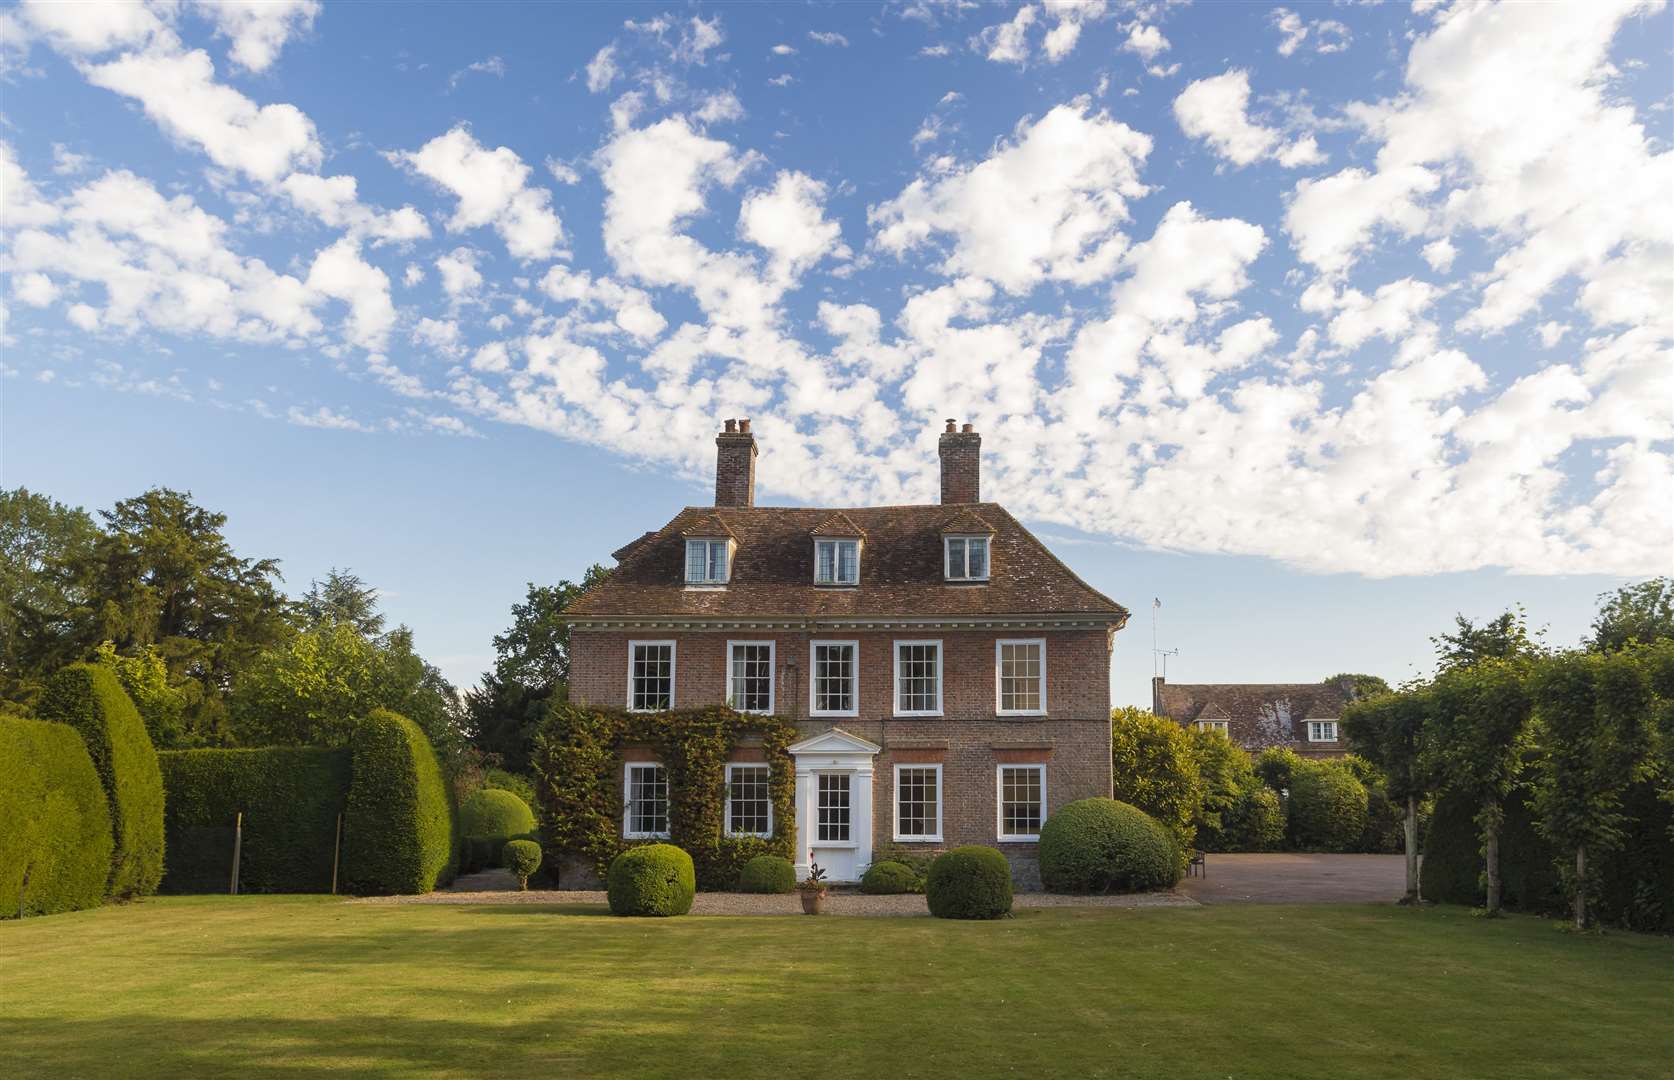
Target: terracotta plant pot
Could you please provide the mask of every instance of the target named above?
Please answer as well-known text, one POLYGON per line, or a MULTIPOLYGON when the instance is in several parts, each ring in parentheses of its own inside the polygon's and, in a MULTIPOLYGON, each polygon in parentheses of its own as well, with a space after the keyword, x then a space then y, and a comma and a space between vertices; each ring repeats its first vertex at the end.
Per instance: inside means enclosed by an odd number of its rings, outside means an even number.
POLYGON ((825 890, 804 890, 800 892, 803 912, 808 915, 818 915, 823 913, 827 893, 825 890))

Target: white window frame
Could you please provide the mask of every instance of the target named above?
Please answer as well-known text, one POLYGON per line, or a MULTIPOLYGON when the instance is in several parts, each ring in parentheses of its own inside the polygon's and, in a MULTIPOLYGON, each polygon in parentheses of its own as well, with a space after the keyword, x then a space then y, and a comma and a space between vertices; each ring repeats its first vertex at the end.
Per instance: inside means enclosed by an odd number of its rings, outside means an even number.
POLYGON ((771 785, 771 768, 766 762, 735 762, 727 764, 725 772, 725 780, 727 792, 723 828, 724 835, 728 837, 744 837, 771 838, 774 834, 774 816, 770 786, 767 809, 767 832, 761 833, 732 831, 732 821, 731 806, 733 773, 738 768, 767 769, 771 785))
POLYGON ((894 841, 902 843, 942 843, 945 823, 945 793, 942 763, 896 763, 893 767, 892 816, 894 841), (934 835, 903 835, 900 828, 901 788, 901 774, 903 770, 933 770, 936 775, 936 806, 937 828, 934 835))
POLYGON ((855 717, 859 715, 859 680, 860 668, 859 641, 855 639, 818 639, 810 641, 809 664, 809 713, 811 717, 855 717), (818 695, 817 691, 818 683, 817 649, 821 646, 846 646, 852 649, 852 661, 850 667, 850 699, 852 707, 848 710, 822 710, 817 707, 818 695))
POLYGON ((732 543, 730 539, 722 537, 688 537, 685 544, 685 561, 682 567, 682 574, 685 584, 691 586, 725 586, 730 580, 730 570, 732 558, 732 543), (708 545, 721 544, 724 552, 722 571, 720 578, 705 577, 701 579, 694 579, 689 576, 691 547, 695 544, 706 545, 705 558, 706 571, 708 564, 708 545))
POLYGON ((668 709, 676 708, 677 674, 677 641, 671 639, 661 640, 633 639, 628 642, 626 708, 631 712, 654 712, 658 709, 636 708, 634 704, 634 658, 636 648, 640 646, 668 646, 670 650, 669 672, 670 688, 668 709))
POLYGON ((728 640, 726 651, 726 686, 725 699, 728 707, 740 712, 745 712, 757 715, 773 715, 776 707, 776 685, 777 679, 776 642, 772 640, 728 640), (768 707, 764 710, 744 710, 734 704, 733 670, 733 649, 738 646, 767 646, 769 653, 769 682, 768 707))
POLYGON ((1046 763, 999 763, 996 767, 996 839, 1003 842, 1038 842, 1040 834, 1007 834, 1004 830, 1004 775, 1007 770, 1033 770, 1038 773, 1040 784, 1040 819, 1044 825, 1048 815, 1046 763))
POLYGON ((814 581, 816 585, 832 587, 851 587, 859 585, 859 567, 862 555, 862 543, 860 539, 852 537, 816 537, 814 543, 814 581), (820 547, 825 544, 835 545, 852 544, 855 548, 854 569, 855 573, 853 581, 844 581, 837 576, 840 570, 840 546, 833 554, 833 566, 834 576, 832 580, 822 580, 819 575, 820 559, 820 547))
POLYGON ((1339 731, 1338 720, 1326 718, 1322 719, 1310 719, 1305 720, 1307 737, 1307 741, 1311 743, 1320 742, 1339 742, 1339 731), (1330 738, 1315 738, 1315 724, 1330 724, 1330 738))
POLYGON ((990 580, 992 571, 992 536, 985 534, 948 534, 943 536, 944 542, 944 580, 959 582, 981 582, 990 580), (968 547, 966 557, 966 574, 956 577, 951 572, 951 543, 955 540, 967 541, 980 540, 985 544, 985 561, 984 572, 980 577, 968 575, 968 547))
POLYGON ((946 662, 945 648, 941 639, 898 639, 893 642, 893 666, 892 711, 893 717, 938 717, 944 714, 944 689, 946 662), (936 707, 932 710, 902 710, 901 705, 901 651, 904 646, 922 646, 933 645, 937 650, 936 677, 936 707))
MULTIPOLYGON (((623 781, 623 805, 622 834, 625 839, 669 839, 671 832, 638 832, 630 830, 630 823, 632 815, 632 771, 637 768, 662 768, 665 773, 665 785, 667 781, 667 770, 664 764, 657 761, 640 760, 624 762, 622 775, 623 781)), ((672 791, 665 800, 665 818, 672 822, 672 791)))
POLYGON ((1213 731, 1218 732, 1230 738, 1230 722, 1226 720, 1197 720, 1195 724, 1196 731, 1213 731))
POLYGON ((1047 712, 1047 638, 997 639, 995 643, 995 702, 996 716, 1045 716, 1047 712), (1009 710, 1003 707, 1002 655, 1004 645, 1037 645, 1040 650, 1039 707, 1035 709, 1009 710))

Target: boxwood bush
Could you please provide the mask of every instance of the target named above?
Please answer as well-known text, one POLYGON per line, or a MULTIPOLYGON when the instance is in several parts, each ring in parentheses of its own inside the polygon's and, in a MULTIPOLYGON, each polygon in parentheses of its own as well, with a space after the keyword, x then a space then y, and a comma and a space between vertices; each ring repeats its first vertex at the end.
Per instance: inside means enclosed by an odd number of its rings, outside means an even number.
POLYGON ((80 732, 109 801, 113 846, 105 895, 123 898, 155 893, 164 870, 164 790, 156 753, 140 715, 113 672, 105 666, 82 663, 65 667, 48 681, 36 709, 39 719, 66 723, 80 732))
POLYGON ((607 876, 609 906, 612 914, 624 916, 674 916, 689 913, 695 894, 696 882, 693 860, 684 850, 669 844, 649 844, 626 849, 612 861, 607 876))
POLYGON ((1141 810, 1109 798, 1096 797, 1065 804, 1043 824, 1038 848, 1042 881, 1047 891, 1062 893, 1110 893, 1137 892, 1172 887, 1181 877, 1181 856, 1174 834, 1141 810))
POLYGON ((954 919, 996 919, 1011 913, 1013 894, 1010 866, 1004 855, 994 848, 977 844, 955 848, 937 857, 931 865, 926 884, 926 899, 932 916, 954 919))
POLYGON ((468 873, 500 865, 502 846, 510 839, 538 839, 535 818, 528 805, 513 792, 485 787, 466 798, 459 809, 459 828, 464 840, 461 871, 468 873))
POLYGON ((164 751, 158 755, 165 787, 165 827, 168 861, 161 891, 172 893, 226 892, 229 882, 235 821, 243 813, 240 892, 326 892, 330 887, 338 815, 344 811, 351 778, 351 750, 339 748, 273 748, 164 751))
POLYGON ((502 850, 502 862, 505 868, 509 870, 517 877, 520 889, 527 890, 529 878, 538 870, 542 860, 542 852, 539 844, 531 840, 519 838, 506 841, 502 850))
POLYGON ((452 879, 456 866, 457 848, 454 837, 454 808, 434 750, 422 731, 411 721, 389 710, 375 709, 356 727, 352 739, 352 774, 345 817, 342 877, 347 891, 373 895, 428 892, 452 879))
POLYGON ((0 718, 0 863, 0 917, 11 918, 62 912, 97 906, 105 897, 113 846, 107 798, 81 735, 66 725, 28 719, 0 718))
POLYGON ((1290 776, 1287 822, 1287 839, 1292 849, 1306 851, 1344 852, 1357 850, 1366 828, 1368 799, 1366 789, 1345 766, 1338 763, 1300 760, 1295 763, 1290 776))
POLYGON ((910 867, 902 863, 890 860, 883 860, 872 864, 861 878, 860 888, 863 893, 878 895, 921 893, 925 887, 924 880, 910 867))
POLYGON ((740 873, 739 891, 746 893, 771 894, 786 894, 796 890, 797 882, 794 866, 788 860, 776 855, 760 855, 747 862, 740 873))

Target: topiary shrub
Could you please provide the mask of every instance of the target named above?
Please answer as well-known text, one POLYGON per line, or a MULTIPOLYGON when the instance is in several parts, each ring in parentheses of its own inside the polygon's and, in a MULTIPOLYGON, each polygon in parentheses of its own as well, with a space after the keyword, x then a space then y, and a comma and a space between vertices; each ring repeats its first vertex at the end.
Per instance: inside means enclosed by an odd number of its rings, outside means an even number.
POLYGON ((506 841, 516 838, 532 839, 537 837, 535 817, 527 804, 510 791, 485 788, 472 794, 461 804, 459 814, 459 830, 465 839, 462 872, 470 873, 500 864, 502 847, 506 841))
POLYGON ((611 914, 625 916, 682 916, 690 910, 696 890, 695 870, 691 857, 680 848, 667 844, 650 844, 627 849, 613 860, 606 875, 611 914))
POLYGON ((370 713, 357 727, 352 738, 352 775, 345 812, 342 875, 347 891, 369 895, 426 893, 452 879, 458 854, 454 838, 454 810, 435 752, 421 730, 409 720, 382 708, 370 713))
POLYGON ((751 859, 741 870, 738 887, 740 892, 763 894, 787 894, 796 890, 797 884, 794 866, 787 859, 772 855, 762 855, 751 859))
POLYGON ((1335 763, 1298 760, 1292 771, 1287 808, 1287 840, 1293 849, 1306 851, 1347 852, 1357 849, 1366 828, 1367 790, 1347 768, 1335 763))
POLYGON ((1138 892, 1171 887, 1180 880, 1182 857, 1172 832, 1134 806, 1098 796, 1061 806, 1042 826, 1039 845, 1039 857, 1042 882, 1047 891, 1063 893, 1107 893, 1138 892))
POLYGON ((924 880, 910 867, 900 862, 886 860, 873 863, 862 877, 860 887, 863 893, 878 895, 921 893, 925 888, 924 880))
POLYGON ((155 894, 164 872, 164 790, 156 753, 139 713, 110 668, 91 664, 72 664, 49 679, 36 710, 39 719, 66 723, 80 732, 109 802, 113 845, 105 895, 120 898, 155 894))
POLYGON ((513 839, 505 842, 502 852, 502 865, 516 876, 521 890, 527 890, 529 878, 539 869, 542 859, 541 849, 538 843, 527 839, 513 839))
POLYGON ((82 737, 68 726, 35 720, 0 718, 0 832, 0 919, 64 912, 97 906, 105 898, 113 846, 107 799, 82 737))
POLYGON ((1011 913, 1013 898, 1010 866, 1004 855, 995 848, 971 844, 953 849, 937 857, 931 865, 926 883, 926 894, 929 910, 934 917, 956 919, 996 919, 1011 913))

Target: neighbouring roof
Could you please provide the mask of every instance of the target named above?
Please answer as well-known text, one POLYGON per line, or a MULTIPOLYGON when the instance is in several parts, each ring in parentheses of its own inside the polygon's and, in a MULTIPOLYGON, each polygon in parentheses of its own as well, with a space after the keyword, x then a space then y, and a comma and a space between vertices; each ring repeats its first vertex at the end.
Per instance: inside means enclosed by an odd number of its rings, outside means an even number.
POLYGON ((999 504, 983 503, 969 506, 924 505, 862 508, 690 507, 651 535, 621 549, 617 570, 570 605, 567 614, 578 619, 659 616, 691 618, 810 617, 935 617, 1095 615, 1121 625, 1128 610, 1087 585, 999 504), (857 587, 816 586, 813 582, 813 534, 840 514, 866 539, 857 587), (992 534, 988 583, 945 583, 942 532, 951 522, 974 516, 992 534), (724 588, 689 589, 684 582, 684 537, 720 523, 737 541, 730 580, 724 588))
POLYGON ((1288 727, 1291 722, 1307 719, 1337 719, 1350 698, 1344 687, 1336 683, 1274 684, 1178 684, 1163 682, 1158 689, 1157 711, 1183 724, 1188 724, 1200 719, 1222 719, 1245 723, 1278 722, 1288 727))

